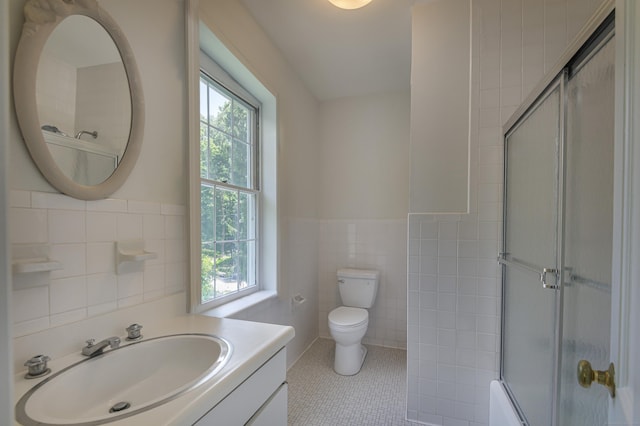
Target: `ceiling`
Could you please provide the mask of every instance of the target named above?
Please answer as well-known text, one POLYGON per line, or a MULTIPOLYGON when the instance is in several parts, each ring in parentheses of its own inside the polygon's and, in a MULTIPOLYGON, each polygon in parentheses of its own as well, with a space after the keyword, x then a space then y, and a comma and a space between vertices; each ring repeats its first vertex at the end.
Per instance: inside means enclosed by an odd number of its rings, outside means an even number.
POLYGON ((411 39, 411 7, 416 0, 374 0, 364 8, 353 10, 341 10, 325 0, 241 0, 313 94, 321 101, 342 97, 359 96, 377 92, 410 90, 411 39))

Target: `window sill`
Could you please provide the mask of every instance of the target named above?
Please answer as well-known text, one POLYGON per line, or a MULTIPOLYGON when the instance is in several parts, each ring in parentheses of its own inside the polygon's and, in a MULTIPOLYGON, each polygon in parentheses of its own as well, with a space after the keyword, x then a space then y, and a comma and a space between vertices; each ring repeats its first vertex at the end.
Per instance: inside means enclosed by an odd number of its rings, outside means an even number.
POLYGON ((269 299, 277 297, 277 293, 274 291, 259 291, 225 304, 203 312, 200 315, 222 318, 230 317, 269 299))

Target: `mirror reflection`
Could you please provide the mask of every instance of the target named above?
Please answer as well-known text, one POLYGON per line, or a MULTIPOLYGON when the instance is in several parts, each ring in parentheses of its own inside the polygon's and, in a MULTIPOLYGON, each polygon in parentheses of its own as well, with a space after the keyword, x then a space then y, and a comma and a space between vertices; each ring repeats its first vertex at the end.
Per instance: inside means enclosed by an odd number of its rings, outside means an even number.
POLYGON ((113 173, 124 153, 129 138, 131 126, 131 94, 124 65, 116 45, 105 29, 93 19, 82 15, 71 15, 62 20, 52 32, 45 45, 38 64, 36 87, 36 99, 38 115, 44 139, 52 157, 64 174, 78 184, 95 185, 102 183, 113 173))

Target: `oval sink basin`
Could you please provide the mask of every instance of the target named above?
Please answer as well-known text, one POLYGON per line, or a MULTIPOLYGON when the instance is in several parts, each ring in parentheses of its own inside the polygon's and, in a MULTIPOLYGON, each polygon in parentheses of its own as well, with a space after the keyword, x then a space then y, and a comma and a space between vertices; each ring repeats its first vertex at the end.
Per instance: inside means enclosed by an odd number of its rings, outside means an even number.
POLYGON ((141 341, 125 345, 93 358, 88 358, 66 368, 37 384, 22 397, 16 406, 16 420, 25 425, 97 425, 111 422, 149 410, 194 389, 213 377, 225 364, 231 353, 230 346, 225 340, 207 334, 176 334, 141 341))

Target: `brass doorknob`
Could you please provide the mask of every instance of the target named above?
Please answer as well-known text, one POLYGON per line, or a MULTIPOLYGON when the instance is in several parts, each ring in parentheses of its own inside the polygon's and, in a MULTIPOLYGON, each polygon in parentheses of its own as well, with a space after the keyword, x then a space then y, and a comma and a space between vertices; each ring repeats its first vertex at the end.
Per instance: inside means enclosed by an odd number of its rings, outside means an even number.
POLYGON ((615 398, 615 375, 614 364, 610 363, 609 369, 601 371, 592 369, 590 362, 582 359, 578 364, 577 371, 578 383, 585 388, 589 388, 593 381, 606 387, 609 391, 612 398, 615 398))

